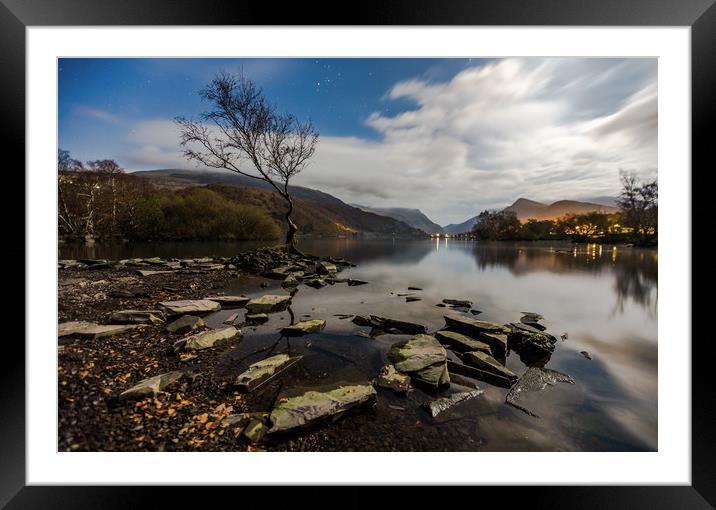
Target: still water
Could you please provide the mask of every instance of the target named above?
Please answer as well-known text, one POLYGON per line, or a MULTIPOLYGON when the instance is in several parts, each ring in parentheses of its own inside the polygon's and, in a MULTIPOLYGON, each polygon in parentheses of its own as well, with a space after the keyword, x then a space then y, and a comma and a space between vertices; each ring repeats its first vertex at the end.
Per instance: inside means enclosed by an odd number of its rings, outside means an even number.
MULTIPOLYGON (((523 310, 541 314, 548 332, 559 338, 565 333, 545 367, 571 375, 576 384, 557 384, 524 400, 540 418, 532 417, 504 403, 507 390, 477 381, 485 394, 461 404, 435 421, 419 405, 436 397, 415 389, 407 399, 381 389, 377 407, 324 427, 309 440, 300 436, 269 444, 269 449, 372 450, 589 451, 657 451, 657 251, 620 246, 578 245, 563 243, 490 243, 452 240, 374 241, 341 239, 337 240, 302 240, 299 247, 309 254, 341 256, 359 265, 341 272, 340 276, 367 280, 371 284, 352 288, 341 283, 318 290, 301 285, 289 311, 272 315, 270 321, 258 327, 243 327, 245 336, 236 349, 226 353, 218 371, 233 375, 259 359, 281 352, 304 355, 299 367, 253 402, 259 411, 279 398, 298 394, 308 389, 335 387, 339 383, 365 383, 377 374, 391 345, 407 336, 385 335, 374 338, 362 336, 368 329, 339 318, 335 314, 373 314, 425 324, 431 332, 444 327, 443 314, 460 312, 434 306, 444 298, 471 299, 480 319, 501 323, 518 321, 523 310), (291 321, 309 317, 327 320, 324 332, 299 338, 281 338, 277 330, 291 321), (416 302, 405 302, 406 292, 423 299, 416 302), (408 291, 409 286, 421 287, 423 291, 408 291), (586 350, 593 359, 581 355, 586 350)), ((60 247, 60 258, 96 258, 228 256, 253 247, 258 243, 165 243, 127 246, 60 247)), ((284 292, 276 281, 267 289, 260 288, 256 279, 242 276, 227 283, 226 293, 238 292, 253 295, 284 292)), ((507 367, 520 376, 527 368, 514 352, 507 357, 507 367)), ((215 327, 236 310, 224 310, 207 319, 215 327)), ((453 387, 444 394, 466 389, 453 387)))

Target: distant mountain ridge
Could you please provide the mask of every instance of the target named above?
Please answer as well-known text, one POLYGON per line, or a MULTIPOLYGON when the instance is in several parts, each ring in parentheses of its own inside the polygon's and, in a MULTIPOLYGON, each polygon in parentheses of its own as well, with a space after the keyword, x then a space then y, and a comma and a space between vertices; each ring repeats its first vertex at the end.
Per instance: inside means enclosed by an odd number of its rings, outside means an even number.
MULTIPOLYGON (((369 235, 411 237, 425 236, 424 232, 411 226, 403 221, 350 206, 337 198, 321 191, 299 186, 288 186, 295 203, 295 221, 299 226, 299 232, 305 234, 332 236, 343 235, 369 235)), ((159 170, 135 172, 134 175, 147 179, 158 189, 173 191, 196 186, 205 186, 237 202, 262 208, 284 229, 285 203, 269 183, 230 172, 214 172, 165 169, 159 170)))
POLYGON ((602 204, 569 200, 560 200, 549 205, 523 198, 519 198, 511 205, 503 209, 506 211, 514 211, 520 221, 525 221, 529 219, 546 220, 553 220, 568 214, 583 214, 591 212, 610 213, 619 212, 617 207, 602 204))
POLYGON ((353 206, 368 212, 371 212, 385 216, 390 217, 403 222, 414 228, 420 229, 428 234, 443 234, 443 227, 435 223, 426 216, 423 212, 418 209, 394 207, 390 208, 379 208, 364 206, 356 204, 350 204, 353 206))

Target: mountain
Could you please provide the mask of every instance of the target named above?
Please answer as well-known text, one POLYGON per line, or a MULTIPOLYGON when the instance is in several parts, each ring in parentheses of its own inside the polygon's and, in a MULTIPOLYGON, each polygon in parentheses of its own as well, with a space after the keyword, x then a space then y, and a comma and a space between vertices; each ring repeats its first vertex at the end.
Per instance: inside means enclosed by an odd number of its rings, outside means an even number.
MULTIPOLYGON (((289 190, 294 200, 295 209, 293 219, 299 227, 299 232, 305 234, 332 236, 340 235, 389 236, 410 237, 425 236, 424 232, 396 219, 366 211, 353 207, 330 195, 314 189, 290 185, 289 190)), ((132 174, 147 179, 159 190, 173 191, 195 186, 204 186, 237 202, 262 208, 284 229, 285 202, 267 182, 228 172, 213 172, 169 169, 136 172, 132 174)))
POLYGON ((477 221, 477 216, 475 216, 462 223, 458 224, 450 224, 443 227, 444 233, 452 235, 462 233, 469 232, 477 221))
POLYGON ((615 207, 601 204, 568 200, 561 200, 548 205, 524 198, 520 198, 511 205, 505 208, 506 211, 513 211, 522 222, 528 219, 547 220, 552 220, 570 213, 577 214, 584 214, 590 212, 615 213, 619 210, 615 207))
POLYGON ((418 209, 404 208, 395 207, 391 208, 376 208, 354 204, 350 204, 365 211, 372 212, 384 216, 390 217, 403 222, 414 228, 421 230, 429 234, 443 233, 443 228, 429 219, 423 212, 418 209))

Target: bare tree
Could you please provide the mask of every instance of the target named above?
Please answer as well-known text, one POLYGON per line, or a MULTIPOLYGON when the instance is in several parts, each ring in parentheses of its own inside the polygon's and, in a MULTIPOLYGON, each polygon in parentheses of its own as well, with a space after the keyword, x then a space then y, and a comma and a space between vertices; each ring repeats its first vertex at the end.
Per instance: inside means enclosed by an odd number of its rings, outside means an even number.
POLYGON ((286 221, 287 225, 286 244, 293 249, 297 227, 291 218, 294 206, 289 190, 289 181, 303 169, 315 151, 319 135, 310 121, 302 122, 290 114, 280 114, 266 100, 261 89, 241 74, 237 76, 221 72, 200 93, 201 97, 210 103, 211 109, 201 115, 199 121, 178 117, 174 120, 180 128, 180 142, 186 157, 210 168, 221 168, 268 183, 287 201, 286 221))
POLYGON ((618 199, 617 203, 622 213, 622 224, 632 228, 635 236, 640 244, 646 243, 649 238, 656 238, 658 226, 658 185, 656 180, 643 183, 639 182, 634 174, 620 171, 620 178, 622 185, 622 190, 618 199))

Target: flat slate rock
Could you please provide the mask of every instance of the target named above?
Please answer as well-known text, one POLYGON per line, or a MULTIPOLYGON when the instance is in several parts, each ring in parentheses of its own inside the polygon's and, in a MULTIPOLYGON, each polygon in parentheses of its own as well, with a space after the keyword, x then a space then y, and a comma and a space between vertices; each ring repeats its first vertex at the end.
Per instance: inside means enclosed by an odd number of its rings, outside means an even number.
POLYGON ((490 345, 493 355, 501 357, 505 355, 507 347, 507 335, 511 330, 504 326, 494 323, 471 318, 464 316, 444 316, 447 328, 454 331, 464 334, 472 338, 481 340, 490 345))
POLYGON ((234 385, 242 392, 249 392, 254 390, 261 386, 269 380, 272 379, 292 366, 302 358, 301 356, 291 357, 287 354, 283 353, 264 359, 252 364, 235 379, 234 385))
POLYGON ((220 303, 222 307, 226 308, 237 307, 243 307, 248 303, 249 299, 248 297, 242 295, 238 296, 234 295, 224 295, 220 296, 214 296, 206 297, 203 299, 214 301, 220 303))
POLYGON ((159 306, 167 310, 171 314, 177 315, 179 314, 206 313, 215 312, 221 310, 221 306, 218 302, 206 299, 201 299, 197 300, 184 300, 160 302, 159 306))
POLYGON ((119 395, 120 399, 125 400, 142 399, 149 396, 156 396, 158 393, 175 384, 182 379, 185 374, 183 371, 172 371, 143 380, 119 395))
POLYGON ((205 327, 205 323, 201 318, 190 315, 184 315, 167 325, 167 329, 169 332, 181 334, 205 327))
POLYGON ((250 313, 267 313, 285 310, 291 302, 291 296, 287 295, 265 295, 259 298, 255 298, 248 301, 245 306, 250 313))
POLYGON ((463 402, 483 394, 485 392, 479 388, 471 391, 455 393, 447 397, 440 398, 422 405, 428 411, 432 418, 435 418, 442 413, 450 409, 463 402))
POLYGON ((325 328, 326 322, 325 320, 314 319, 299 322, 288 326, 281 329, 281 334, 285 336, 300 336, 312 333, 316 333, 321 331, 325 328))
MULTIPOLYGON (((491 372, 470 366, 460 362, 448 359, 447 364, 448 369, 451 375, 456 374, 471 378, 488 383, 495 386, 506 388, 510 388, 514 380, 491 372)), ((461 384, 459 381, 457 384, 461 384)))
POLYGON ((270 417, 271 426, 269 433, 283 432, 307 426, 328 418, 336 419, 342 416, 349 410, 373 404, 376 400, 377 394, 374 388, 370 385, 353 385, 341 387, 325 392, 309 391, 300 396, 289 398, 278 402, 272 411, 270 417))
POLYGON ((476 340, 463 334, 447 330, 442 330, 435 333, 436 339, 442 344, 446 344, 458 351, 464 352, 471 351, 481 351, 491 355, 492 354, 490 346, 486 343, 482 341, 476 340))
POLYGON ((460 307, 469 308, 471 307, 473 303, 471 300, 463 299, 443 299, 442 302, 449 305, 460 307))
POLYGON ((185 338, 176 341, 173 346, 175 352, 202 350, 213 347, 218 343, 222 341, 231 339, 241 332, 233 326, 228 326, 220 329, 211 330, 195 334, 185 338))
POLYGON ((347 285, 350 286, 358 286, 368 284, 369 282, 357 279, 348 279, 347 281, 347 285))
POLYGON ((542 391, 551 386, 561 383, 575 384, 574 379, 568 375, 554 370, 537 367, 530 367, 519 379, 506 396, 505 402, 535 418, 539 416, 521 404, 521 397, 526 393, 542 391))
POLYGON ((509 323, 513 330, 508 335, 508 341, 510 348, 521 354, 542 356, 550 354, 554 351, 557 341, 556 337, 541 331, 529 325, 521 323, 509 323))
POLYGON ((144 277, 149 276, 160 274, 166 274, 174 272, 170 270, 137 270, 135 273, 140 275, 144 277))
POLYGON ((94 339, 121 334, 142 327, 142 325, 104 325, 82 321, 69 322, 58 324, 58 337, 73 336, 94 339))
POLYGON ((269 320, 269 316, 265 313, 257 313, 253 314, 246 314, 244 318, 248 322, 264 322, 269 320))
POLYGON ((446 363, 447 359, 447 353, 443 346, 432 336, 424 334, 414 336, 408 340, 394 344, 386 355, 399 372, 408 374, 417 382, 434 388, 449 385, 449 375, 446 363))
POLYGON ((395 330, 401 333, 414 335, 421 334, 427 334, 427 328, 423 325, 374 315, 370 315, 370 322, 371 326, 377 329, 388 330, 395 330))
POLYGON ((463 356, 466 363, 482 370, 489 371, 510 379, 517 379, 517 376, 498 361, 490 355, 480 351, 473 351, 469 352, 465 352, 463 356))
POLYGON ((163 312, 160 310, 123 310, 114 312, 110 316, 110 321, 117 324, 162 324, 165 320, 163 312))

